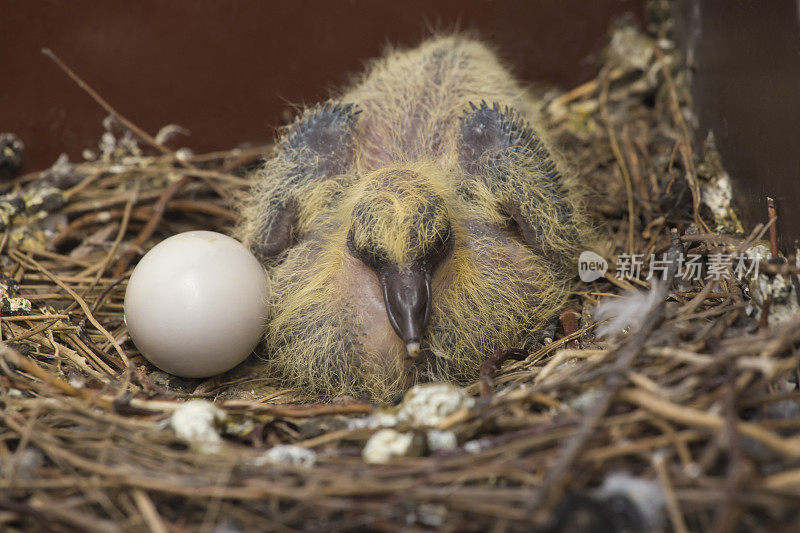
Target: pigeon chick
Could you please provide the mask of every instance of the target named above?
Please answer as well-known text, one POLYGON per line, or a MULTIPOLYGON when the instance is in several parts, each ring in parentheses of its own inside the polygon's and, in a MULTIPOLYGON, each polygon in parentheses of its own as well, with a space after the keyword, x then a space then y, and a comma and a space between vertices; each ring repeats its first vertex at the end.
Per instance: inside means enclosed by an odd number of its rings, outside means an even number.
POLYGON ((409 51, 393 51, 371 64, 362 78, 340 97, 309 109, 283 130, 274 156, 263 165, 248 201, 237 235, 266 266, 273 288, 265 345, 266 372, 316 397, 369 394, 375 400, 386 400, 422 378, 459 382, 476 379, 481 363, 498 347, 520 344, 562 307, 574 276, 577 255, 589 232, 575 187, 530 122, 535 122, 535 103, 484 44, 461 36, 436 37, 409 51))

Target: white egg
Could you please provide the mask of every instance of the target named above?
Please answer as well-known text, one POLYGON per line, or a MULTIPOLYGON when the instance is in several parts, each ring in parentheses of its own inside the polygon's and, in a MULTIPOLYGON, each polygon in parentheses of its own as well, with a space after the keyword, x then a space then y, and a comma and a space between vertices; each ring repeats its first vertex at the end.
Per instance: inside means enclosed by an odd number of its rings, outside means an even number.
POLYGON ((268 278, 261 264, 241 243, 225 235, 209 231, 191 231, 168 238, 151 249, 136 266, 129 280, 124 301, 125 320, 132 340, 145 357, 162 370, 183 377, 208 377, 231 369, 246 358, 260 339, 265 327, 269 294, 268 278))

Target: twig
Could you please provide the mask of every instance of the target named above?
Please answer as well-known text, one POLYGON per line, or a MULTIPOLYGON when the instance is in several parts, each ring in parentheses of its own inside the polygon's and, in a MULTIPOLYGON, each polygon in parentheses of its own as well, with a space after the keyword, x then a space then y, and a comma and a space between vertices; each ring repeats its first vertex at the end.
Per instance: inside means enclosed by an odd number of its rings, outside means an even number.
POLYGON ((765 298, 762 306, 760 319, 759 324, 759 328, 760 332, 764 332, 768 329, 769 325, 769 316, 772 304, 772 299, 771 295, 767 295, 765 298))
MULTIPOLYGON (((738 494, 741 490, 743 485, 748 479, 750 471, 747 459, 742 449, 741 438, 737 431, 736 424, 739 420, 736 402, 736 371, 729 366, 726 390, 724 399, 725 405, 725 415, 726 425, 725 429, 728 445, 728 472, 726 486, 726 496, 724 504, 718 510, 714 518, 714 523, 711 529, 712 533, 723 533, 736 530, 736 523, 740 514, 738 503, 738 494)), ((715 343, 715 353, 720 351, 718 343, 715 343)))
POLYGON ((711 232, 699 214, 700 202, 700 192, 691 149, 692 145, 690 132, 681 111, 680 104, 672 74, 662 52, 658 46, 654 46, 653 50, 662 71, 669 96, 673 119, 680 129, 682 138, 679 147, 679 152, 683 161, 686 173, 685 177, 692 193, 694 222, 704 231, 711 232))
POLYGON ((767 197, 768 221, 770 224, 770 239, 771 253, 773 258, 777 258, 779 255, 777 231, 775 223, 777 217, 773 198, 767 197))
POLYGON ((152 216, 145 226, 134 241, 132 248, 120 258, 115 267, 112 277, 119 278, 128 267, 133 258, 137 254, 136 250, 142 248, 145 243, 152 235, 163 217, 167 204, 180 190, 184 186, 192 181, 192 177, 185 176, 166 188, 161 196, 154 206, 152 216))
POLYGON ((668 514, 675 532, 678 533, 689 533, 682 515, 679 504, 666 467, 664 453, 657 453, 653 458, 652 462, 665 493, 668 514))
POLYGON ((341 404, 286 405, 264 404, 253 402, 234 400, 222 402, 221 407, 232 409, 245 409, 249 412, 291 418, 295 417, 299 418, 306 417, 340 414, 370 414, 373 410, 373 405, 361 403, 341 404))
MULTIPOLYGON (((619 393, 619 399, 638 405, 663 417, 683 424, 710 429, 717 431, 725 427, 725 420, 719 415, 706 413, 688 406, 678 405, 641 390, 624 390, 619 393)), ((736 430, 742 435, 748 437, 787 457, 800 458, 800 438, 783 438, 755 424, 747 422, 736 422, 736 430)))
POLYGON ((602 77, 603 82, 600 101, 601 111, 601 115, 605 124, 611 148, 616 159, 623 178, 626 192, 628 215, 628 251, 632 256, 635 252, 634 245, 635 211, 634 207, 633 188, 627 162, 624 157, 620 148, 608 108, 608 88, 609 84, 608 77, 605 73, 602 77))
POLYGON ((552 101, 551 105, 562 106, 566 105, 580 98, 588 95, 596 91, 604 80, 614 81, 620 78, 625 72, 621 68, 616 68, 607 73, 607 74, 589 81, 567 92, 552 101))
POLYGON ((481 365, 479 382, 481 397, 488 398, 492 396, 493 382, 493 376, 496 371, 500 369, 502 363, 510 359, 517 360, 524 360, 529 354, 525 351, 520 349, 507 347, 499 349, 481 365))
POLYGON ((135 134, 165 155, 170 155, 180 164, 186 168, 195 170, 195 166, 181 158, 177 157, 173 151, 159 143, 154 138, 131 121, 118 112, 55 54, 50 48, 43 48, 41 52, 55 62, 69 77, 107 112, 135 134))
POLYGON ((29 321, 52 320, 68 320, 70 317, 66 314, 46 314, 41 315, 22 315, 6 316, 2 316, 2 321, 8 322, 21 321, 29 321))
POLYGON ((139 488, 134 488, 132 491, 132 495, 136 504, 143 516, 151 533, 167 533, 167 529, 154 504, 146 492, 139 488))

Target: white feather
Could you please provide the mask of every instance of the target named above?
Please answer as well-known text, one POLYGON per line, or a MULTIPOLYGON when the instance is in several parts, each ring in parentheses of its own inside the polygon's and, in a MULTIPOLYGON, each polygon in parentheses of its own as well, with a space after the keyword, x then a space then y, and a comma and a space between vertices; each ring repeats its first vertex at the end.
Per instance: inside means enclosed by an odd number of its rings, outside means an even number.
POLYGON ((598 338, 606 338, 633 331, 640 325, 645 317, 660 301, 664 294, 655 287, 648 291, 631 290, 616 298, 607 298, 594 308, 592 314, 595 321, 599 323, 596 330, 598 338))

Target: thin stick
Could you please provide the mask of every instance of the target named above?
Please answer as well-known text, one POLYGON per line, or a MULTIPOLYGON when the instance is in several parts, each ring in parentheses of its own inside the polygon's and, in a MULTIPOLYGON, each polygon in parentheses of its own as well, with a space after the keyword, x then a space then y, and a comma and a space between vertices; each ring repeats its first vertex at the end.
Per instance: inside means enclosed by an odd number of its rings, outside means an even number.
POLYGON ((177 157, 173 151, 159 143, 150 135, 117 111, 90 86, 57 56, 53 51, 48 48, 43 48, 41 52, 55 62, 70 78, 105 110, 126 127, 142 139, 165 155, 170 155, 180 164, 186 168, 193 169, 197 169, 192 164, 177 157))
MULTIPOLYGON (((553 101, 551 105, 561 106, 566 105, 582 97, 593 93, 601 85, 601 81, 599 78, 595 78, 567 92, 555 99, 553 101)), ((611 70, 606 77, 610 81, 614 81, 620 78, 625 73, 624 69, 616 68, 611 70)))
POLYGON ((5 316, 2 317, 2 321, 8 322, 17 321, 29 321, 52 320, 60 320, 58 319, 67 320, 70 318, 68 314, 48 314, 44 315, 27 315, 5 316))
MULTIPOLYGON (((137 201, 140 188, 140 181, 137 180, 131 193, 130 198, 125 207, 119 229, 116 237, 111 247, 97 268, 97 272, 91 283, 82 291, 82 297, 85 297, 97 284, 102 277, 108 265, 115 254, 127 231, 130 220, 133 207, 137 201)), ((82 275, 89 275, 91 268, 82 272, 82 275)), ((119 276, 114 277, 119 278, 119 276)))
POLYGON ((523 360, 529 355, 526 351, 515 348, 500 348, 481 365, 479 382, 480 386, 480 396, 487 398, 492 396, 493 380, 494 373, 499 370, 503 362, 511 359, 518 360, 523 360))
POLYGON ((128 267, 133 258, 137 254, 136 250, 141 248, 152 235, 163 217, 168 202, 179 192, 182 187, 191 182, 193 178, 185 176, 167 187, 153 208, 153 215, 139 234, 135 240, 130 250, 119 259, 113 272, 112 278, 119 278, 128 267))
POLYGON ((668 91, 673 119, 680 129, 682 137, 679 147, 679 152, 683 161, 686 172, 685 176, 692 193, 694 219, 696 224, 705 231, 710 233, 710 230, 699 214, 700 200, 700 193, 694 163, 692 157, 692 146, 690 133, 680 108, 680 103, 673 78, 662 51, 657 46, 653 46, 653 50, 662 71, 668 91))
POLYGON ((654 457, 652 462, 665 493, 668 514, 673 527, 676 533, 689 533, 683 518, 678 501, 675 494, 674 488, 669 478, 669 474, 667 470, 663 453, 659 453, 654 457))
POLYGON ((146 492, 139 488, 132 489, 132 495, 136 504, 143 516, 148 527, 152 533, 167 533, 167 529, 153 502, 146 492))
MULTIPOLYGON (((718 431, 725 427, 725 421, 723 417, 705 412, 683 405, 678 405, 663 399, 651 393, 640 390, 621 390, 619 396, 621 400, 632 403, 672 421, 696 427, 702 427, 718 431)), ((735 426, 739 434, 750 438, 785 456, 793 458, 800 458, 800 437, 784 438, 753 423, 745 422, 737 422, 735 426)))
POLYGON ((611 148, 623 177, 626 192, 628 215, 628 250, 629 254, 634 255, 634 244, 635 213, 632 182, 627 163, 620 148, 608 109, 608 78, 605 74, 602 79, 604 80, 601 95, 601 115, 606 126, 609 141, 611 148))
POLYGON ((767 197, 768 221, 771 223, 769 232, 770 234, 770 241, 772 257, 777 258, 779 254, 777 231, 774 221, 778 218, 777 217, 774 201, 771 197, 767 197))

